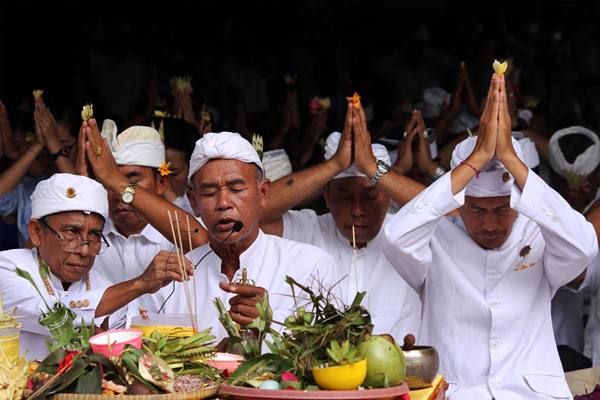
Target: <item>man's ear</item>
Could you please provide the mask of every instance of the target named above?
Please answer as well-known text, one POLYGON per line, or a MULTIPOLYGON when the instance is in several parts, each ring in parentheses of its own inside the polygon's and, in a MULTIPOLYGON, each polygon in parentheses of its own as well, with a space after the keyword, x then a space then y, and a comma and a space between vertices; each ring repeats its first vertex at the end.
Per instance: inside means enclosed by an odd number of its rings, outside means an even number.
POLYGON ((42 232, 42 228, 40 222, 36 219, 31 219, 28 224, 28 229, 30 241, 34 247, 39 247, 41 243, 42 232))
POLYGON ((259 182, 258 183, 258 189, 260 200, 261 206, 265 208, 268 197, 271 185, 271 181, 269 179, 265 179, 259 182))
POLYGON ((157 178, 157 193, 160 197, 161 196, 166 192, 169 187, 169 178, 168 176, 164 176, 158 175, 157 178))

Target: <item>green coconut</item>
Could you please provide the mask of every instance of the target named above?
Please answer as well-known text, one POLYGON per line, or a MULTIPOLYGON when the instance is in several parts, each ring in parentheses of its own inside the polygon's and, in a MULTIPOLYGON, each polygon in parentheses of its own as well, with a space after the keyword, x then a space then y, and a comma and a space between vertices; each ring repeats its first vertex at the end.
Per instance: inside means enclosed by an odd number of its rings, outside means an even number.
POLYGON ((406 364, 404 354, 401 348, 380 336, 370 336, 357 346, 359 354, 367 359, 367 374, 362 386, 376 388, 390 387, 399 385, 405 380, 406 364))

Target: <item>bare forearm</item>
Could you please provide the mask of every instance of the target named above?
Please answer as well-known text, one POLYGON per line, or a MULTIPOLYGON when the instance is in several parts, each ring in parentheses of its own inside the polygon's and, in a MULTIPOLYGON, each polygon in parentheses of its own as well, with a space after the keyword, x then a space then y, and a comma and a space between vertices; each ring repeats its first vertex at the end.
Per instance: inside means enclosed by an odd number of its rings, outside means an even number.
POLYGON ((135 299, 147 293, 143 289, 137 278, 114 285, 106 289, 100 301, 95 313, 95 318, 96 318, 111 314, 128 304, 135 299))
MULTIPOLYGON (((132 205, 148 222, 166 238, 170 240, 173 238, 173 232, 169 218, 170 212, 174 225, 177 218, 179 221, 179 229, 181 232, 182 245, 185 252, 189 251, 208 242, 208 237, 207 232, 194 216, 185 211, 169 201, 139 186, 135 190, 135 196, 132 205), (189 248, 187 220, 189 221, 192 243, 192 249, 189 248)), ((123 180, 119 179, 119 181, 112 184, 110 189, 120 194, 129 183, 123 175, 123 180)))
POLYGON ((379 182, 378 187, 394 201, 402 206, 410 201, 425 189, 426 186, 393 170, 384 175, 379 182))
POLYGON ((297 204, 317 191, 325 185, 339 173, 340 169, 332 159, 321 164, 295 173, 282 178, 274 182, 271 188, 267 204, 263 211, 263 217, 260 223, 269 223, 278 219, 286 212, 297 204))
POLYGON ((33 143, 24 153, 19 156, 11 166, 0 175, 0 195, 5 194, 15 188, 26 172, 35 161, 37 157, 43 148, 43 144, 33 143))

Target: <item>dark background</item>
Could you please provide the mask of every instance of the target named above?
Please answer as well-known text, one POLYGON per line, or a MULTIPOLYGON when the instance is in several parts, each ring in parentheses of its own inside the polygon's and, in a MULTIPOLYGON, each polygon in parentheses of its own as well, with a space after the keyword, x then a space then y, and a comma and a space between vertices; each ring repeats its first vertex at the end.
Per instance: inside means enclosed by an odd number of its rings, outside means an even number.
POLYGON ((30 96, 32 88, 44 88, 47 95, 63 103, 80 105, 91 100, 100 111, 106 106, 99 89, 101 85, 127 86, 129 79, 108 83, 94 78, 94 53, 119 64, 132 57, 143 67, 136 76, 143 82, 140 93, 127 93, 136 100, 119 112, 124 119, 145 109, 148 81, 155 80, 162 95, 169 96, 168 79, 177 74, 192 74, 195 99, 219 105, 225 92, 230 97, 240 96, 246 99, 249 114, 260 111, 266 101, 253 102, 251 88, 230 85, 236 69, 249 69, 272 84, 267 91, 269 106, 278 105, 283 97, 278 80, 284 72, 298 72, 301 94, 306 100, 315 94, 332 95, 349 75, 351 82, 347 86, 378 103, 378 119, 386 118, 400 101, 416 102, 421 88, 398 90, 386 77, 374 72, 376 63, 389 54, 397 54, 410 82, 410 74, 426 65, 436 69, 432 79, 451 92, 459 60, 466 60, 478 95, 483 96, 493 58, 510 57, 523 68, 520 83, 522 92, 544 98, 551 112, 558 112, 567 97, 580 98, 587 125, 600 126, 598 115, 600 62, 600 1, 543 2, 539 1, 461 2, 439 0, 410 2, 390 1, 223 1, 103 2, 1 1, 0 7, 0 97, 6 104, 18 104, 30 96))

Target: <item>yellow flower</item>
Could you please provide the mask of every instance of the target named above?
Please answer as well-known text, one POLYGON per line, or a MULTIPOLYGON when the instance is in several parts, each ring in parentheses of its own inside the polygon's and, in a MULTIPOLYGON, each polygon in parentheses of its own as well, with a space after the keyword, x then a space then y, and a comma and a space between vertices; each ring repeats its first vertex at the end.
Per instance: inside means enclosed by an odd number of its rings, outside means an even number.
POLYGON ((494 60, 493 64, 493 68, 496 74, 497 74, 500 76, 502 76, 505 72, 507 69, 508 65, 507 61, 503 61, 501 64, 498 60, 494 60))
POLYGON ((82 109, 81 116, 83 121, 87 121, 93 117, 93 104, 89 103, 89 104, 84 105, 82 109))
POLYGON ((76 192, 74 188, 70 187, 68 189, 67 187, 66 194, 67 198, 74 198, 76 196, 76 192))
POLYGON ((170 163, 164 163, 158 168, 157 169, 161 176, 167 176, 172 174, 172 172, 170 169, 170 163))
POLYGON ((357 92, 354 92, 353 96, 349 97, 346 97, 347 101, 351 103, 355 109, 359 109, 361 104, 360 99, 361 98, 358 94, 357 92))
POLYGON ((331 105, 331 101, 329 97, 325 98, 318 98, 318 102, 321 109, 326 110, 328 110, 329 109, 331 105))
POLYGON ((45 90, 36 89, 35 91, 34 89, 32 93, 35 98, 41 97, 43 95, 44 91, 45 90))

